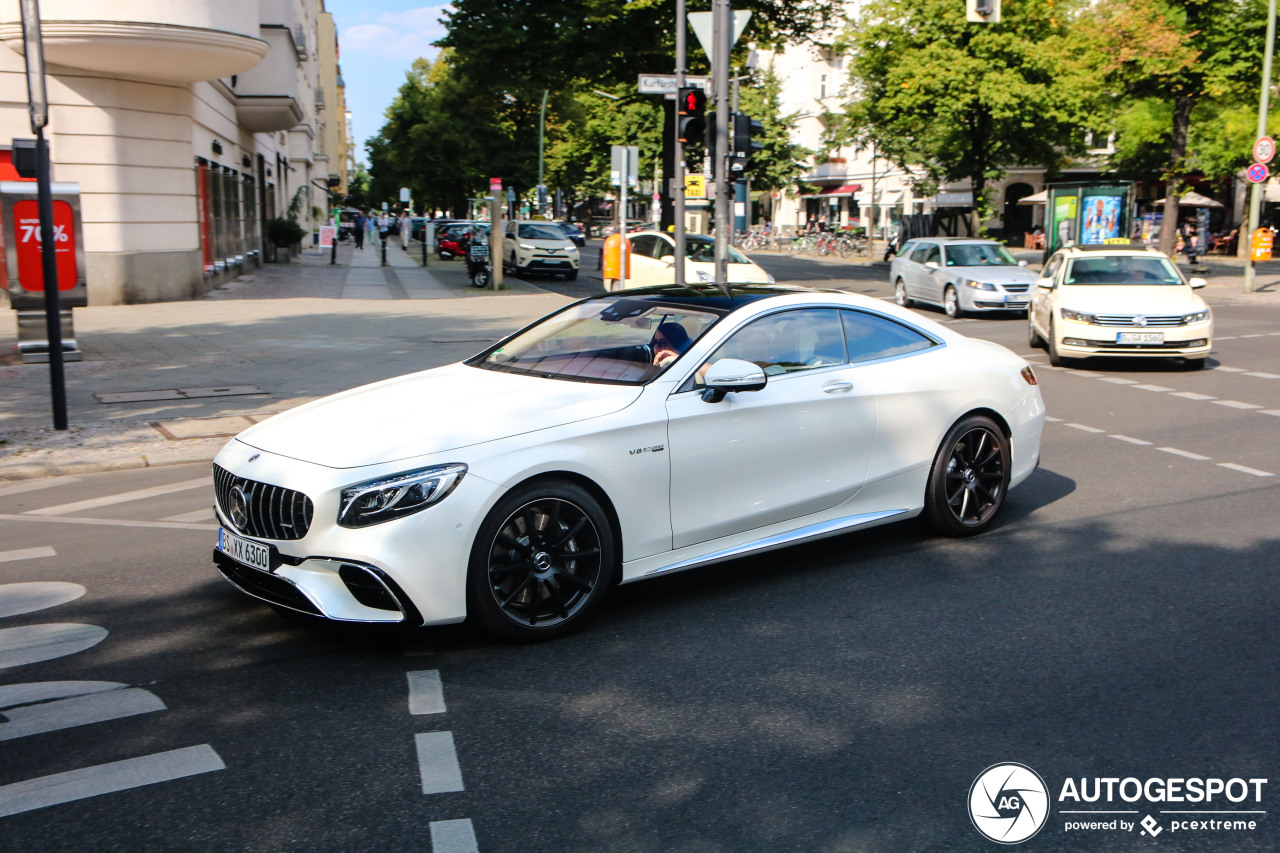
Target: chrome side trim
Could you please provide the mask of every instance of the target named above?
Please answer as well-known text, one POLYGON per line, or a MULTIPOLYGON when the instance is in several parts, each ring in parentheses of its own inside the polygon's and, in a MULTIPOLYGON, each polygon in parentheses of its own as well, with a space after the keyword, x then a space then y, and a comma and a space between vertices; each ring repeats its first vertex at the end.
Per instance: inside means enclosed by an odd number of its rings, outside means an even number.
POLYGON ((907 509, 897 509, 849 516, 808 526, 678 562, 647 572, 644 577, 678 571, 700 565, 718 562, 807 540, 821 538, 855 528, 908 515, 912 512, 907 509))

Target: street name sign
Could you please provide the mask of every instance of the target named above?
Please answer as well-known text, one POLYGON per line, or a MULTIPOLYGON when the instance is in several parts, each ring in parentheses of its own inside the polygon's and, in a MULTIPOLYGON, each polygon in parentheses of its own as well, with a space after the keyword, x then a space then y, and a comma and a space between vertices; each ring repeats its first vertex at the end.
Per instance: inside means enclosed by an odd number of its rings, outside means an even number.
MULTIPOLYGON (((641 74, 638 78, 638 93, 643 94, 654 94, 675 95, 678 89, 676 75, 658 74, 641 74)), ((686 76, 686 87, 696 87, 708 91, 710 84, 710 77, 686 76)))

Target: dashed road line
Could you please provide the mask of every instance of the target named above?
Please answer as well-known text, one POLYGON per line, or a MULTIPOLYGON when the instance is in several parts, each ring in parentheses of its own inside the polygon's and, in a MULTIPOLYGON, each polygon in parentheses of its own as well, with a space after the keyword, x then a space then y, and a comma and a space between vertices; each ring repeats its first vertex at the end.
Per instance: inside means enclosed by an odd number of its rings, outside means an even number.
POLYGON ((1211 395, 1202 394, 1195 392, 1183 391, 1181 392, 1173 392, 1170 396, 1199 401, 1213 400, 1218 399, 1211 395))
POLYGON ((409 714, 414 715, 439 714, 446 711, 441 678, 438 670, 427 670, 407 673, 409 690, 409 714))
POLYGON ((74 524, 108 526, 142 528, 151 528, 185 530, 216 531, 219 525, 215 525, 161 521, 139 521, 123 519, 112 519, 77 517, 51 517, 28 515, 0 514, 0 521, 15 521, 66 524, 74 524))
POLYGON ((1090 433, 1103 433, 1105 430, 1077 423, 1066 423, 1065 426, 1090 433))
POLYGON ((478 847, 471 819, 457 819, 456 820, 436 821, 429 824, 432 849, 432 853, 478 853, 478 847))
POLYGON ((1105 376, 1099 377, 1099 381, 1115 384, 1124 385, 1137 385, 1139 381, 1121 377, 1108 377, 1105 376))
POLYGON ((1236 373, 1244 373, 1246 369, 1242 368, 1232 367, 1221 365, 1217 365, 1212 369, 1219 372, 1236 373))
POLYGON ((1169 392, 1175 390, 1169 387, 1151 384, 1138 384, 1131 386, 1136 389, 1157 392, 1169 392))
POLYGON ((80 769, 0 786, 0 817, 7 816, 105 794, 225 769, 225 763, 208 744, 194 746, 80 769))
POLYGON ((1055 417, 1046 415, 1045 418, 1046 422, 1058 423, 1062 422, 1062 419, 1055 417))
POLYGON ((1214 400, 1214 404, 1226 407, 1243 410, 1251 410, 1262 409, 1261 405, 1232 400, 1214 400))
POLYGON ((1241 339, 1258 338, 1266 336, 1271 333, 1257 333, 1251 334, 1237 336, 1241 339))
POLYGON ((1159 447, 1158 450, 1190 459, 1198 461, 1210 461, 1211 457, 1201 455, 1171 447, 1159 447))
POLYGON ((1245 373, 1242 375, 1253 377, 1268 379, 1280 379, 1280 374, 1276 374, 1259 371, 1250 371, 1245 373))
POLYGON ((453 736, 451 731, 415 733, 415 742, 423 794, 462 792, 464 788, 453 736))
POLYGON ((198 522, 215 519, 216 515, 212 507, 196 511, 172 516, 162 519, 162 521, 187 523, 198 522))
POLYGON ((52 547, 46 546, 8 551, 0 551, 0 562, 9 562, 30 559, 56 556, 56 552, 52 547))
POLYGON ((1219 467, 1223 467, 1229 469, 1259 477, 1272 477, 1274 474, 1234 463, 1218 463, 1219 467))
POLYGON ((90 509, 161 496, 202 487, 212 487, 211 477, 202 477, 197 479, 91 499, 28 511, 23 515, 46 517, 59 516, 90 509))
POLYGON ((1153 443, 1151 442, 1121 434, 1111 434, 1109 437, 1131 444, 1141 446, 1149 446, 1153 443))
POLYGON ((1268 415, 1276 416, 1280 416, 1280 410, 1265 410, 1260 412, 1260 413, 1268 415))

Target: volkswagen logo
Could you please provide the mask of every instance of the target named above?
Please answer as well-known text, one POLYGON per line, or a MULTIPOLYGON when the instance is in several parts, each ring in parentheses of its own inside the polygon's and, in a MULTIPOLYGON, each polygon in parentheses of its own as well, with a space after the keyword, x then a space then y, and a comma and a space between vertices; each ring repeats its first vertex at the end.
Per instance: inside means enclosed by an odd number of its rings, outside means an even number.
POLYGON ((1141 315, 1133 317, 1133 325, 1139 327, 1145 327, 1148 321, 1146 317, 1141 315))
POLYGON ((230 490, 228 511, 233 525, 238 529, 244 532, 249 520, 249 495, 239 486, 235 486, 230 490))

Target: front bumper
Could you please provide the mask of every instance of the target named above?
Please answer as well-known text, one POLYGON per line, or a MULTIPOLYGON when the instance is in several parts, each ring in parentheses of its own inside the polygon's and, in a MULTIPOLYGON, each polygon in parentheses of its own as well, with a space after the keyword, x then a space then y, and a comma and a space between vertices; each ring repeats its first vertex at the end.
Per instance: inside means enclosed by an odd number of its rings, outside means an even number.
POLYGON ((516 260, 517 265, 528 270, 563 272, 577 270, 579 266, 579 257, 576 253, 571 255, 558 253, 553 255, 535 252, 518 254, 516 260))
POLYGON ((957 289, 962 310, 973 312, 996 311, 1026 311, 1029 303, 1029 292, 988 291, 971 288, 961 285, 957 289))
POLYGON ((1148 329, 1102 326, 1061 320, 1058 347, 1060 354, 1068 357, 1105 356, 1176 357, 1203 358, 1212 350, 1212 321, 1186 325, 1148 329), (1137 333, 1157 332, 1163 335, 1163 341, 1156 343, 1118 343, 1119 333, 1137 333))

